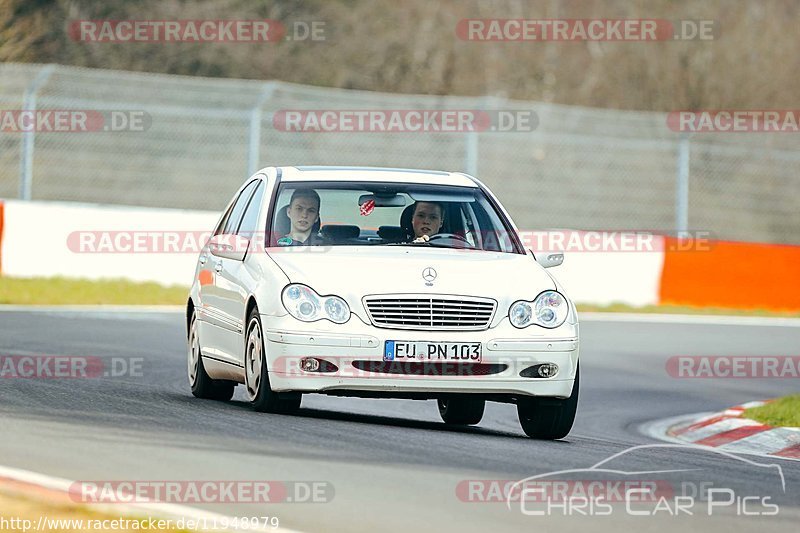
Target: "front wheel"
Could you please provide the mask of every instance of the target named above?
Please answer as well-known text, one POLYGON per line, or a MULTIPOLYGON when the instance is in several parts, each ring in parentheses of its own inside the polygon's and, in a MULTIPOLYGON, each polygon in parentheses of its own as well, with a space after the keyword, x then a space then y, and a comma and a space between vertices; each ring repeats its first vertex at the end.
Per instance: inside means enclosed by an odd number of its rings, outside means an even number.
POLYGON ((532 438, 553 440, 565 437, 571 431, 576 413, 579 393, 579 369, 578 367, 570 397, 563 399, 536 397, 520 398, 517 405, 519 421, 525 434, 532 438))
POLYGON ((454 396, 437 400, 439 412, 442 419, 446 424, 461 425, 474 425, 479 423, 483 416, 485 408, 485 400, 481 398, 477 398, 468 396, 454 396))
POLYGON ((248 398, 256 412, 286 413, 295 411, 299 408, 302 398, 301 393, 278 393, 272 390, 270 385, 260 317, 255 307, 249 315, 247 332, 245 344, 245 386, 248 398))
POLYGON ((190 320, 188 343, 188 376, 192 394, 196 397, 206 399, 210 399, 222 401, 227 401, 231 399, 234 393, 235 384, 228 381, 214 380, 210 378, 204 368, 201 353, 197 324, 195 312, 193 310, 190 320))

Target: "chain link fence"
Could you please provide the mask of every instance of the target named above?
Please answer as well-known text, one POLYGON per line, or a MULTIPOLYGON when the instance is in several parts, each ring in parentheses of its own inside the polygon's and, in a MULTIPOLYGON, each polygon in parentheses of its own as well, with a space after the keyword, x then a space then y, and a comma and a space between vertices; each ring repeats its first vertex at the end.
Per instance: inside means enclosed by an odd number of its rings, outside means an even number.
POLYGON ((733 240, 800 244, 800 152, 797 134, 694 134, 688 138, 669 130, 665 113, 619 111, 497 99, 389 94, 302 86, 279 82, 201 78, 27 64, 0 64, 0 109, 127 111, 144 112, 148 118, 145 131, 41 132, 20 133, 0 128, 0 197, 216 210, 222 208, 232 193, 254 169, 272 165, 373 165, 465 171, 480 177, 500 197, 522 229, 638 229, 672 233, 686 229, 711 231, 714 237, 733 240), (297 133, 276 128, 274 117, 284 110, 381 110, 525 110, 535 112, 539 123, 533 131, 429 132, 379 133, 375 132, 297 133))

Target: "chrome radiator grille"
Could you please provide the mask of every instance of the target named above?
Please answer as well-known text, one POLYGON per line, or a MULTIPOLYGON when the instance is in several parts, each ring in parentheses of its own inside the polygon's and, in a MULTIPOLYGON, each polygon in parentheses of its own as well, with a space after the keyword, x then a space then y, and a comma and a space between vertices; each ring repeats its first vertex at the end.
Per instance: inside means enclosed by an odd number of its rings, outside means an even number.
POLYGON ((485 329, 490 325, 497 303, 492 299, 461 296, 395 295, 365 296, 364 302, 371 321, 377 327, 408 329, 476 330, 485 329))

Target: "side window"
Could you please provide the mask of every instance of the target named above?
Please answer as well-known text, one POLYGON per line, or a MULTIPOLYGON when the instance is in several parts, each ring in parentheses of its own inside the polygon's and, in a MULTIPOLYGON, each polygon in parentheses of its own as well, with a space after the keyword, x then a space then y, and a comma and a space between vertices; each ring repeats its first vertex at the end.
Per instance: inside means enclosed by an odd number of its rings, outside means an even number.
POLYGON ((473 206, 477 224, 481 230, 479 234, 483 239, 483 250, 510 253, 516 253, 510 232, 504 226, 497 214, 485 198, 481 198, 473 206))
POLYGON ((213 234, 214 236, 222 234, 223 227, 224 228, 233 208, 236 203, 232 203, 227 210, 214 230, 213 234))
POLYGON ((224 225, 223 234, 234 234, 237 230, 250 197, 259 180, 254 180, 245 187, 236 201, 224 225))
POLYGON ((241 224, 239 226, 237 233, 243 237, 248 238, 252 238, 255 232, 257 219, 259 213, 264 190, 263 182, 259 182, 258 186, 244 213, 241 224))

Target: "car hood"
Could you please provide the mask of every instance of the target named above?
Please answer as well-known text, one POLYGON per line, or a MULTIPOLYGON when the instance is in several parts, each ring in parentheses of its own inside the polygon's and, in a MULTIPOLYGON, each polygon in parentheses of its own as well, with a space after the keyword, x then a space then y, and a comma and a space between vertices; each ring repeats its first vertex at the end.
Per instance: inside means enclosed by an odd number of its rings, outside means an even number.
POLYGON ((555 289, 555 283, 531 256, 507 253, 457 250, 426 247, 389 246, 345 246, 325 248, 305 247, 285 248, 270 252, 270 256, 283 270, 292 282, 306 284, 322 295, 336 294, 347 299, 351 306, 367 295, 403 293, 430 294, 447 294, 493 298, 500 304, 521 299, 534 299, 541 291, 555 289), (423 279, 423 271, 429 268, 435 270, 436 277, 430 283, 423 279))

